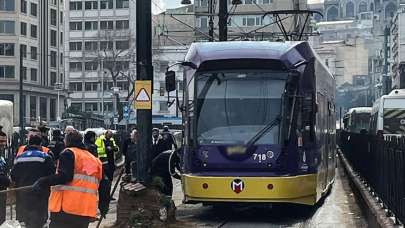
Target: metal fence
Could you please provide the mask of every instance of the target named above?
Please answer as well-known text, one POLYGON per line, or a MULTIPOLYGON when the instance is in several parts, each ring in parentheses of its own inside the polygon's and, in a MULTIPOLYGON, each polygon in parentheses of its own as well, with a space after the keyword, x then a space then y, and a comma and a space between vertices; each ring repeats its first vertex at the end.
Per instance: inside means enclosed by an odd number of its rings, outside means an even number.
POLYGON ((405 222, 405 137, 389 137, 384 139, 382 135, 379 136, 363 134, 351 133, 341 131, 339 140, 342 151, 347 159, 351 164, 353 168, 367 184, 376 195, 385 208, 404 224, 405 222))

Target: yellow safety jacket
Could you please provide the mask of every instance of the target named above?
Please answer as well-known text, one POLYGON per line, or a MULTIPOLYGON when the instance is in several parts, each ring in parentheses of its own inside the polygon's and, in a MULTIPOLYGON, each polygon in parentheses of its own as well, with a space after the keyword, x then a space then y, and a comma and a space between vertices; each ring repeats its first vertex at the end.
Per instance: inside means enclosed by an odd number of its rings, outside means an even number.
MULTIPOLYGON (((97 147, 98 158, 102 159, 103 158, 107 158, 107 154, 106 152, 104 140, 106 139, 105 136, 106 135, 101 135, 101 136, 97 138, 95 143, 97 147)), ((114 139, 112 138, 110 138, 110 142, 111 141, 114 148, 118 148, 116 144, 114 139)))

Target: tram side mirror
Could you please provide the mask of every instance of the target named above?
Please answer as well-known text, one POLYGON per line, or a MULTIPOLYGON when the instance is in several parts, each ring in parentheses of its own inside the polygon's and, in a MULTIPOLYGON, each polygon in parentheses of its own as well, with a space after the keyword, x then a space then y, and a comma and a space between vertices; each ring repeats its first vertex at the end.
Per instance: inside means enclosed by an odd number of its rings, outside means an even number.
POLYGON ((169 92, 176 90, 176 81, 175 72, 173 71, 167 71, 165 74, 165 79, 166 91, 169 92))

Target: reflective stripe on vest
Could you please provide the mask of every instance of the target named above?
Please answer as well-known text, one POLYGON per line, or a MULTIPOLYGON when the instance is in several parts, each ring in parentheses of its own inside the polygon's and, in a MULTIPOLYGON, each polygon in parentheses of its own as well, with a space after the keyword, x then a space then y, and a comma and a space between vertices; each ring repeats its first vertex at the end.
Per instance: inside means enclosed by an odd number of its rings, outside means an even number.
POLYGON ((45 158, 35 157, 23 157, 15 159, 14 164, 28 162, 45 162, 45 158))
POLYGON ((83 193, 96 194, 97 194, 97 190, 94 190, 81 187, 74 186, 60 185, 56 185, 51 188, 53 192, 54 191, 74 191, 83 193))
POLYGON ((51 189, 51 194, 49 200, 49 212, 64 212, 70 214, 95 218, 97 210, 97 195, 98 187, 102 177, 102 165, 99 159, 90 154, 88 151, 77 148, 65 148, 74 154, 74 175, 72 181, 69 182, 62 185, 53 186, 51 189))

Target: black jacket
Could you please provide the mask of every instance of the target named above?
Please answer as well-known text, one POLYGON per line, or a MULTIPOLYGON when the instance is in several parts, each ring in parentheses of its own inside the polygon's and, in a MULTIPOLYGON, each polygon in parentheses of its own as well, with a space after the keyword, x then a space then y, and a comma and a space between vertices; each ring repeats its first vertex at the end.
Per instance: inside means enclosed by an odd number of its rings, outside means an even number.
POLYGON ((59 154, 65 149, 65 145, 62 139, 55 139, 51 141, 48 147, 52 152, 54 156, 54 159, 57 160, 59 159, 59 154))
MULTIPOLYGON (((40 151, 36 148, 31 146, 27 146, 22 154, 16 157, 14 161, 14 165, 11 171, 11 177, 16 186, 17 187, 21 187, 33 185, 38 179, 54 174, 55 170, 54 163, 50 156, 40 151)), ((16 205, 17 219, 25 220, 24 217, 31 211, 37 211, 44 214, 47 213, 48 201, 50 191, 49 187, 44 189, 40 192, 34 193, 30 191, 21 191, 16 194, 16 205)))

